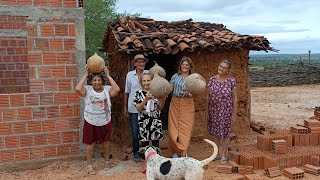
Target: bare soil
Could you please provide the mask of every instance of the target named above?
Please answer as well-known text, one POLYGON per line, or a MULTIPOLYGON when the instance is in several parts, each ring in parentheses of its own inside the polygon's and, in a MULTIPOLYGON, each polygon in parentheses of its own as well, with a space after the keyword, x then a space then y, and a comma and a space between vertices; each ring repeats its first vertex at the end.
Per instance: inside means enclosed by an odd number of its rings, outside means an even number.
MULTIPOLYGON (((262 87, 252 88, 251 93, 251 116, 251 120, 265 126, 268 130, 273 129, 288 129, 291 125, 302 124, 304 119, 308 119, 313 116, 314 106, 320 106, 320 85, 304 85, 300 86, 280 87, 262 87)), ((141 171, 145 167, 144 162, 136 163, 132 162, 132 155, 125 153, 126 148, 112 143, 112 156, 113 168, 104 171, 104 163, 102 158, 96 154, 94 164, 97 171, 97 175, 88 175, 86 172, 86 164, 85 160, 64 161, 58 161, 39 169, 11 172, 0 172, 0 180, 21 179, 30 179, 55 180, 74 179, 99 180, 97 179, 119 180, 146 179, 146 176, 141 171), (128 160, 124 160, 125 156, 128 156, 128 160)), ((204 137, 193 137, 188 154, 188 155, 196 159, 202 160, 210 156, 212 152, 212 147, 200 139, 204 137)), ((237 174, 225 174, 217 173, 218 161, 212 161, 205 173, 205 180, 218 179, 218 180, 227 179, 238 179, 243 177, 243 175, 237 174)), ((238 142, 232 140, 232 144, 242 144, 255 142, 257 133, 252 131, 249 134, 238 137, 238 142)), ((253 171, 260 175, 262 179, 270 179, 263 175, 263 170, 253 171)), ((310 174, 305 174, 305 179, 317 179, 317 177, 310 174)), ((283 180, 288 179, 282 176, 272 179, 283 180)), ((162 153, 166 157, 167 155, 165 148, 162 153)))

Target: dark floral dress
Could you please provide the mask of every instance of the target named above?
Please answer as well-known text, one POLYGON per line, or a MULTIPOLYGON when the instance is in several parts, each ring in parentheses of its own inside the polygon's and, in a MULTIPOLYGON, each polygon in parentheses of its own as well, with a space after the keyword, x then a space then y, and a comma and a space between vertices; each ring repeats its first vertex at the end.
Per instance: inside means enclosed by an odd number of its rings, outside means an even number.
POLYGON ((217 75, 210 78, 208 84, 209 92, 208 115, 208 130, 209 134, 221 138, 229 138, 233 111, 233 101, 232 92, 236 87, 236 81, 234 77, 230 76, 224 81, 222 82, 217 81, 217 75))
MULTIPOLYGON (((161 140, 163 139, 162 128, 162 123, 160 118, 161 110, 158 109, 160 104, 160 100, 154 99, 155 103, 154 104, 154 108, 151 112, 147 112, 146 109, 147 104, 146 104, 141 112, 139 112, 138 118, 139 136, 139 140, 143 142, 151 141, 156 140, 161 140)), ((134 102, 136 104, 138 104, 142 102, 146 96, 147 92, 140 90, 138 91, 137 91, 135 95, 134 102)))

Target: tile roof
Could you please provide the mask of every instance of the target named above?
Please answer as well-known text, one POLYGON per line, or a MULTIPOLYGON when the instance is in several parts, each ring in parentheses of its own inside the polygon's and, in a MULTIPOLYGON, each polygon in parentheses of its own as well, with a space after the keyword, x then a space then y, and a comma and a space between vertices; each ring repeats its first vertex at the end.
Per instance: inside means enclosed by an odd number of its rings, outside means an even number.
POLYGON ((157 21, 147 18, 129 16, 117 19, 108 24, 102 43, 104 52, 108 49, 109 44, 109 35, 114 36, 117 43, 117 49, 121 51, 153 51, 154 53, 175 54, 181 51, 188 51, 192 52, 199 49, 205 49, 210 51, 221 50, 219 51, 230 50, 249 49, 249 50, 278 51, 270 47, 269 41, 264 36, 248 35, 243 35, 233 32, 225 27, 223 24, 219 24, 203 22, 193 22, 192 19, 181 21, 175 21, 171 22, 163 21, 157 21))

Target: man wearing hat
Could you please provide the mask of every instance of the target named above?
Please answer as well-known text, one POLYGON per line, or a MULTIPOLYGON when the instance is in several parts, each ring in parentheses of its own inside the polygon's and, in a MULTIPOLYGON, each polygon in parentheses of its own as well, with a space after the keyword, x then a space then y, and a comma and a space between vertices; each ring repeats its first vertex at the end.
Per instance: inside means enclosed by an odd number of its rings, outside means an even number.
POLYGON ((124 104, 124 113, 129 116, 130 124, 131 128, 133 152, 133 159, 135 162, 139 162, 141 160, 138 152, 139 150, 139 141, 138 134, 139 136, 138 121, 138 112, 133 101, 135 94, 135 92, 141 89, 142 89, 140 82, 140 79, 143 74, 149 72, 148 70, 144 70, 145 66, 146 62, 147 64, 148 59, 145 58, 143 54, 137 54, 131 62, 135 69, 131 71, 129 71, 126 77, 124 104))

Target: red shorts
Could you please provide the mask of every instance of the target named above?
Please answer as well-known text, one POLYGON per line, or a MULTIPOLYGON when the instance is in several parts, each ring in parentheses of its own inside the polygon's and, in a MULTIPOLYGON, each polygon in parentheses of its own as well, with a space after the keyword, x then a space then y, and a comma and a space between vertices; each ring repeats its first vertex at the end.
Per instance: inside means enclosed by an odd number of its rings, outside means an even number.
POLYGON ((91 144, 97 142, 101 144, 101 143, 110 141, 112 129, 112 122, 109 122, 108 124, 101 126, 97 126, 89 124, 87 121, 84 121, 83 134, 83 143, 86 144, 91 144))

